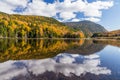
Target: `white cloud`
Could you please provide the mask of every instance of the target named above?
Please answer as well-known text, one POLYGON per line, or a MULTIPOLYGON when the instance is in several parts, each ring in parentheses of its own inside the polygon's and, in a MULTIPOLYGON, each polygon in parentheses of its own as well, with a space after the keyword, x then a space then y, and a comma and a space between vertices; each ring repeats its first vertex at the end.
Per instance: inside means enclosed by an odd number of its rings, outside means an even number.
MULTIPOLYGON (((60 13, 59 17, 59 18, 56 19, 62 18, 63 20, 61 21, 66 21, 71 19, 75 20, 74 17, 75 19, 76 17, 78 15, 73 13, 83 13, 84 15, 84 17, 88 17, 94 19, 96 18, 94 17, 98 17, 101 18, 102 16, 102 10, 108 9, 112 7, 113 5, 113 1, 97 1, 90 3, 87 2, 87 0, 64 0, 64 2, 57 2, 46 4, 48 3, 46 3, 42 0, 33 0, 33 2, 32 3, 28 3, 27 0, 0 0, 0 6, 1 4, 0 11, 8 13, 18 13, 13 11, 14 10, 19 6, 23 7, 21 8, 26 8, 23 12, 19 13, 22 14, 35 15, 39 15, 52 17, 55 16, 53 17, 58 17, 57 13, 60 13)), ((101 19, 97 20, 99 19, 95 20, 96 22, 100 20, 101 19)), ((76 20, 76 22, 77 20, 76 18, 76 20)))
POLYGON ((75 61, 75 59, 73 58, 68 57, 70 56, 64 56, 60 59, 60 63, 71 63, 75 61))
POLYGON ((71 20, 73 21, 71 22, 77 22, 81 20, 77 18, 75 18, 71 20))
POLYGON ((27 71, 25 67, 21 68, 22 69, 16 68, 18 67, 12 64, 16 63, 16 61, 6 61, 8 62, 0 63, 0 79, 3 80, 10 80, 14 77, 19 75, 23 75, 27 74, 27 71))
POLYGON ((26 10, 23 14, 37 15, 46 16, 51 17, 56 15, 56 8, 55 10, 56 4, 48 4, 44 2, 41 0, 33 0, 33 2, 28 5, 26 10))
POLYGON ((11 14, 15 13, 12 11, 19 6, 25 7, 27 4, 27 0, 21 0, 23 1, 19 0, 0 0, 0 4, 1 8, 0 6, 0 11, 5 12, 11 14))
POLYGON ((89 56, 85 56, 85 58, 93 59, 98 58, 100 57, 97 55, 87 55, 89 56))
POLYGON ((58 73, 60 73, 66 76, 71 76, 71 73, 76 75, 77 76, 81 76, 82 74, 85 75, 86 73, 90 73, 96 75, 101 75, 99 74, 107 75, 111 74, 111 70, 110 70, 105 67, 101 67, 99 66, 100 64, 100 60, 98 55, 96 54, 95 54, 88 56, 83 57, 78 54, 79 55, 72 54, 62 53, 64 54, 60 54, 55 57, 56 58, 51 58, 39 60, 29 60, 13 61, 9 61, 2 63, 0 63, 0 76, 1 80, 9 80, 13 78, 14 77, 21 75, 25 76, 26 75, 30 72, 37 76, 37 75, 42 74, 47 71, 53 72, 57 74, 58 73), (76 59, 77 58, 81 58, 81 57, 83 58, 83 62, 79 63, 76 59))
POLYGON ((87 4, 83 11, 84 11, 85 16, 94 17, 101 17, 102 15, 102 11, 100 10, 108 9, 113 6, 113 2, 111 1, 95 1, 97 2, 89 3, 87 4))
POLYGON ((25 7, 27 3, 27 0, 21 0, 23 1, 19 0, 4 0, 0 1, 3 2, 11 6, 15 6, 13 7, 17 6, 21 5, 19 6, 24 6, 25 7))
POLYGON ((95 22, 99 22, 100 20, 100 18, 97 18, 91 17, 89 18, 85 18, 83 19, 95 22))
POLYGON ((74 13, 70 12, 61 12, 60 14, 60 18, 63 18, 63 20, 68 20, 74 18, 76 15, 74 13))

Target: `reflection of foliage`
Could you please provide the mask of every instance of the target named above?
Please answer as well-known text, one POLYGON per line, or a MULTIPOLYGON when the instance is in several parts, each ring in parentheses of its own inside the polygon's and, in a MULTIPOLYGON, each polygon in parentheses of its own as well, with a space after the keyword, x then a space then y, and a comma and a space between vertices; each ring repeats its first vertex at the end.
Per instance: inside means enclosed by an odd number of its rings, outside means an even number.
POLYGON ((75 54, 79 54, 77 53, 84 55, 92 54, 101 50, 105 47, 104 45, 100 44, 94 44, 93 41, 89 40, 83 40, 85 39, 79 40, 68 40, 70 39, 65 40, 61 39, 63 40, 51 39, 28 39, 30 40, 22 39, 24 40, 20 39, 19 40, 15 39, 1 39, 0 42, 1 47, 0 48, 0 61, 11 60, 15 60, 32 59, 39 59, 53 57, 58 54, 63 52, 75 54))
POLYGON ((102 39, 98 40, 97 39, 92 41, 97 44, 98 44, 111 45, 115 46, 120 47, 120 41, 118 40, 100 40, 102 39))
POLYGON ((80 41, 78 40, 73 41, 69 40, 57 40, 45 39, 39 40, 41 39, 34 39, 26 40, 22 39, 24 40, 18 39, 20 40, 15 39, 11 40, 12 39, 1 39, 0 42, 1 47, 0 48, 0 61, 8 60, 25 59, 38 59, 52 57, 58 54, 59 53, 63 52, 68 49, 70 49, 76 46, 80 46, 84 43, 83 42, 81 39, 80 41))
POLYGON ((0 37, 7 37, 22 38, 56 38, 67 37, 71 38, 73 37, 74 39, 74 37, 77 38, 84 37, 84 34, 78 30, 75 31, 74 29, 70 28, 69 28, 63 24, 52 18, 40 16, 30 16, 14 15, 10 15, 2 13, 0 13, 0 37), (71 35, 72 35, 72 37, 70 36, 69 35, 71 35), (68 35, 68 32, 70 34, 68 35))

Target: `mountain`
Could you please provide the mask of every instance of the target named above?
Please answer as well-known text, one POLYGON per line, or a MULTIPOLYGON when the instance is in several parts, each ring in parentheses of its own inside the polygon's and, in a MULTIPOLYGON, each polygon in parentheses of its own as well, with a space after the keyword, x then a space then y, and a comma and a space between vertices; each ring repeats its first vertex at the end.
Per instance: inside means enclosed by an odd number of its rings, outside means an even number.
POLYGON ((115 38, 113 37, 119 38, 120 36, 120 30, 116 30, 114 31, 107 32, 101 33, 96 33, 91 37, 104 37, 109 38, 110 37, 115 38))
POLYGON ((86 21, 74 22, 66 22, 65 25, 66 25, 73 28, 78 30, 82 30, 82 31, 85 35, 86 37, 90 37, 94 34, 92 33, 106 32, 108 31, 102 26, 93 22, 85 20, 86 21))
POLYGON ((60 22, 59 22, 53 18, 49 17, 39 16, 25 15, 9 14, 4 13, 0 12, 0 39, 1 37, 20 38, 77 38, 84 37, 84 35, 81 31, 75 30, 71 28, 67 27, 67 26, 60 22))

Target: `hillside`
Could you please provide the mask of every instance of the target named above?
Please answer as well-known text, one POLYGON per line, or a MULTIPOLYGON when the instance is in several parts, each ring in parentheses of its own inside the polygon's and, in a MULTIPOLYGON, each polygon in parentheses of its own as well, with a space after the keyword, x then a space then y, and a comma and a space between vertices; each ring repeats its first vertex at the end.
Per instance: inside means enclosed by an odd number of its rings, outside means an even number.
POLYGON ((24 15, 12 15, 0 12, 0 38, 4 37, 17 38, 77 38, 84 37, 84 35, 81 31, 75 30, 66 26, 62 23, 59 22, 53 18, 40 16, 24 15))
POLYGON ((90 37, 94 34, 93 33, 106 32, 108 31, 102 26, 93 22, 89 21, 81 21, 79 22, 69 22, 65 23, 66 25, 78 30, 82 30, 86 37, 90 37))
POLYGON ((120 30, 115 30, 113 31, 107 33, 119 34, 120 34, 120 30))
POLYGON ((116 31, 112 31, 103 33, 96 33, 91 37, 109 37, 107 38, 112 37, 115 38, 113 37, 119 38, 120 36, 120 30, 114 30, 116 31))

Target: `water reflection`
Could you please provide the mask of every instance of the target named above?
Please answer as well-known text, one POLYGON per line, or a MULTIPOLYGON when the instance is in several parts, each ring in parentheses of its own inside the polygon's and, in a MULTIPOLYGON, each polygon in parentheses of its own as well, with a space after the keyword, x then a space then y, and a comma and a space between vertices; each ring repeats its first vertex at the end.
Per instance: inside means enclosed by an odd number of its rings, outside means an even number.
POLYGON ((78 46, 75 48, 70 49, 65 52, 69 53, 73 53, 77 54, 88 55, 101 51, 103 49, 105 49, 103 48, 107 45, 101 44, 97 44, 92 41, 94 40, 85 40, 83 44, 80 46, 78 46))
POLYGON ((85 39, 79 40, 68 40, 60 39, 62 40, 53 39, 55 40, 49 39, 35 39, 25 40, 5 39, 0 39, 0 80, 120 80, 120 63, 117 61, 120 61, 120 50, 119 41, 108 41, 102 40, 104 41, 94 40, 83 40, 85 39), (114 46, 109 46, 112 45, 114 46))
POLYGON ((105 46, 106 45, 94 44, 93 41, 89 40, 83 40, 85 39, 77 40, 66 40, 60 39, 62 40, 52 39, 37 39, 23 40, 7 39, 0 39, 0 62, 1 62, 9 60, 20 60, 37 59, 41 59, 53 57, 60 53, 67 52, 65 53, 80 54, 85 55, 92 54, 96 52, 98 52, 104 48, 105 46))
MULTIPOLYGON (((42 75, 45 74, 49 72, 53 73, 51 74, 55 74, 59 75, 62 74, 62 76, 66 76, 69 77, 74 76, 76 77, 85 76, 87 73, 95 75, 109 75, 111 74, 111 70, 110 70, 105 67, 100 67, 101 63, 99 57, 99 55, 95 54, 88 56, 82 56, 78 54, 74 54, 60 53, 62 54, 58 54, 56 57, 52 58, 37 60, 27 60, 13 61, 9 61, 2 63, 0 63, 0 76, 1 80, 10 80, 15 79, 15 80, 22 79, 23 80, 23 79, 27 80, 28 77, 31 80, 34 76, 34 78, 38 78, 38 76, 40 80, 40 76, 42 78, 41 74, 42 75), (19 77, 20 75, 21 77, 22 78, 20 79, 20 77, 19 77)), ((46 80, 49 80, 48 76, 46 76, 46 80)), ((55 80, 57 80, 56 78, 55 80)))
POLYGON ((94 43, 99 44, 106 45, 110 45, 120 47, 120 40, 111 40, 103 39, 97 40, 99 39, 95 40, 97 39, 93 40, 94 43))

